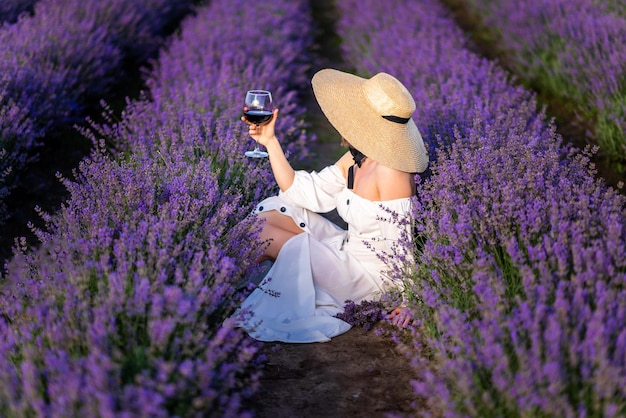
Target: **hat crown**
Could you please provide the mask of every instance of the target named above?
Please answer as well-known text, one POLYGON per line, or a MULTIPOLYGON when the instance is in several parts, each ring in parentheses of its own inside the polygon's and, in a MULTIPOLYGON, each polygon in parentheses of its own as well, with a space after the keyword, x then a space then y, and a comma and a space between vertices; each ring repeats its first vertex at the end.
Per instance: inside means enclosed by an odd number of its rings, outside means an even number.
POLYGON ((411 94, 401 82, 394 77, 386 73, 381 72, 372 77, 365 82, 363 87, 365 95, 373 109, 382 116, 395 116, 405 118, 410 118, 415 110, 416 106, 411 94))

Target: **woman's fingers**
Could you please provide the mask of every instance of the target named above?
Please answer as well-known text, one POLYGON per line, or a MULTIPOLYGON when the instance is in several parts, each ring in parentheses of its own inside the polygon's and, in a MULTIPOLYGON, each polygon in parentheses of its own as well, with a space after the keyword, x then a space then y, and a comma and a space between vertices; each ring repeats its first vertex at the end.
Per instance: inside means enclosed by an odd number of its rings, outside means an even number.
POLYGON ((263 124, 259 125, 249 122, 244 116, 240 119, 248 125, 248 132, 251 137, 257 142, 264 145, 274 137, 274 129, 279 110, 275 109, 271 120, 263 124))
POLYGON ((388 315, 388 319, 392 322, 391 323, 399 327, 403 328, 407 326, 410 322, 412 318, 409 308, 396 308, 388 315))
POLYGON ((249 133, 254 139, 258 141, 259 138, 254 138, 255 136, 259 136, 263 134, 264 128, 264 126, 262 125, 250 124, 249 127, 249 133))

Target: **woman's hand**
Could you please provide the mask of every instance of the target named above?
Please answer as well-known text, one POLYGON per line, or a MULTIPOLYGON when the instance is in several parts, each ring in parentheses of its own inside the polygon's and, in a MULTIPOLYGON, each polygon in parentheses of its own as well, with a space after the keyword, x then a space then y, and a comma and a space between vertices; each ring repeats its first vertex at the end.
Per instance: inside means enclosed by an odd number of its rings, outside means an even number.
POLYGON ((240 119, 249 126, 249 135, 258 143, 262 145, 267 147, 271 141, 276 139, 275 132, 275 125, 277 118, 279 110, 275 109, 273 112, 272 119, 268 122, 261 125, 257 125, 248 121, 243 115, 240 119))
POLYGON ((405 328, 411 321, 412 317, 410 309, 407 307, 398 307, 391 311, 387 318, 393 324, 401 328, 405 328))
POLYGON ((269 122, 261 125, 257 125, 250 122, 243 115, 241 120, 249 125, 249 135, 258 143, 266 147, 273 173, 280 190, 285 191, 294 183, 295 173, 289 162, 285 156, 281 146, 275 134, 275 126, 279 111, 278 109, 274 109, 272 117, 269 122))

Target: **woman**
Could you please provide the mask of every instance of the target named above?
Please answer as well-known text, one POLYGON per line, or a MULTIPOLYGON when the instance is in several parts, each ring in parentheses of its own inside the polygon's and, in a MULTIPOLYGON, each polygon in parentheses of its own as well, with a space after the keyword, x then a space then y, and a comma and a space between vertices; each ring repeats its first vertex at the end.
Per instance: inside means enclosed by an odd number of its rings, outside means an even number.
MULTIPOLYGON (((415 192, 414 173, 424 171, 428 164, 428 156, 419 131, 411 117, 415 109, 415 102, 406 88, 393 76, 382 72, 368 79, 331 69, 324 69, 315 74, 312 80, 314 94, 323 112, 350 150, 335 163, 319 172, 294 171, 283 152, 274 130, 279 111, 275 110, 271 122, 258 126, 248 122, 250 136, 267 149, 272 170, 280 190, 278 196, 267 198, 257 206, 256 215, 264 219, 261 239, 268 243, 261 260, 272 260, 273 264, 260 284, 244 302, 239 312, 239 323, 252 337, 262 341, 307 342, 321 342, 347 331, 350 325, 334 316, 341 311, 346 300, 354 301, 375 300, 395 286, 384 274, 390 268, 378 255, 383 252, 389 254, 403 233, 410 233, 408 224, 388 221, 392 213, 404 217, 411 214, 411 198, 415 192), (346 222, 349 228, 345 231, 318 214, 335 209, 346 222)), ((398 307, 390 313, 391 321, 404 327, 409 320, 408 310, 398 307)))

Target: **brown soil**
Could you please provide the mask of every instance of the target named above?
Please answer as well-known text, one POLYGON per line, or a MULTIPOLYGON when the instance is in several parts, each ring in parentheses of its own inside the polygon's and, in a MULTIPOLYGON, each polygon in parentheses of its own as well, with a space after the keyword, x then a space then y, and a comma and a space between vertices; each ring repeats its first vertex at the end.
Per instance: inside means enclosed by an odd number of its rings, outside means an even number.
POLYGON ((390 324, 381 323, 372 330, 366 331, 360 328, 354 328, 326 343, 306 344, 265 343, 261 351, 267 357, 261 381, 261 388, 254 397, 246 402, 245 407, 260 418, 307 417, 382 417, 392 415, 397 417, 414 416, 412 412, 417 399, 411 388, 411 375, 409 362, 390 338, 390 324))

